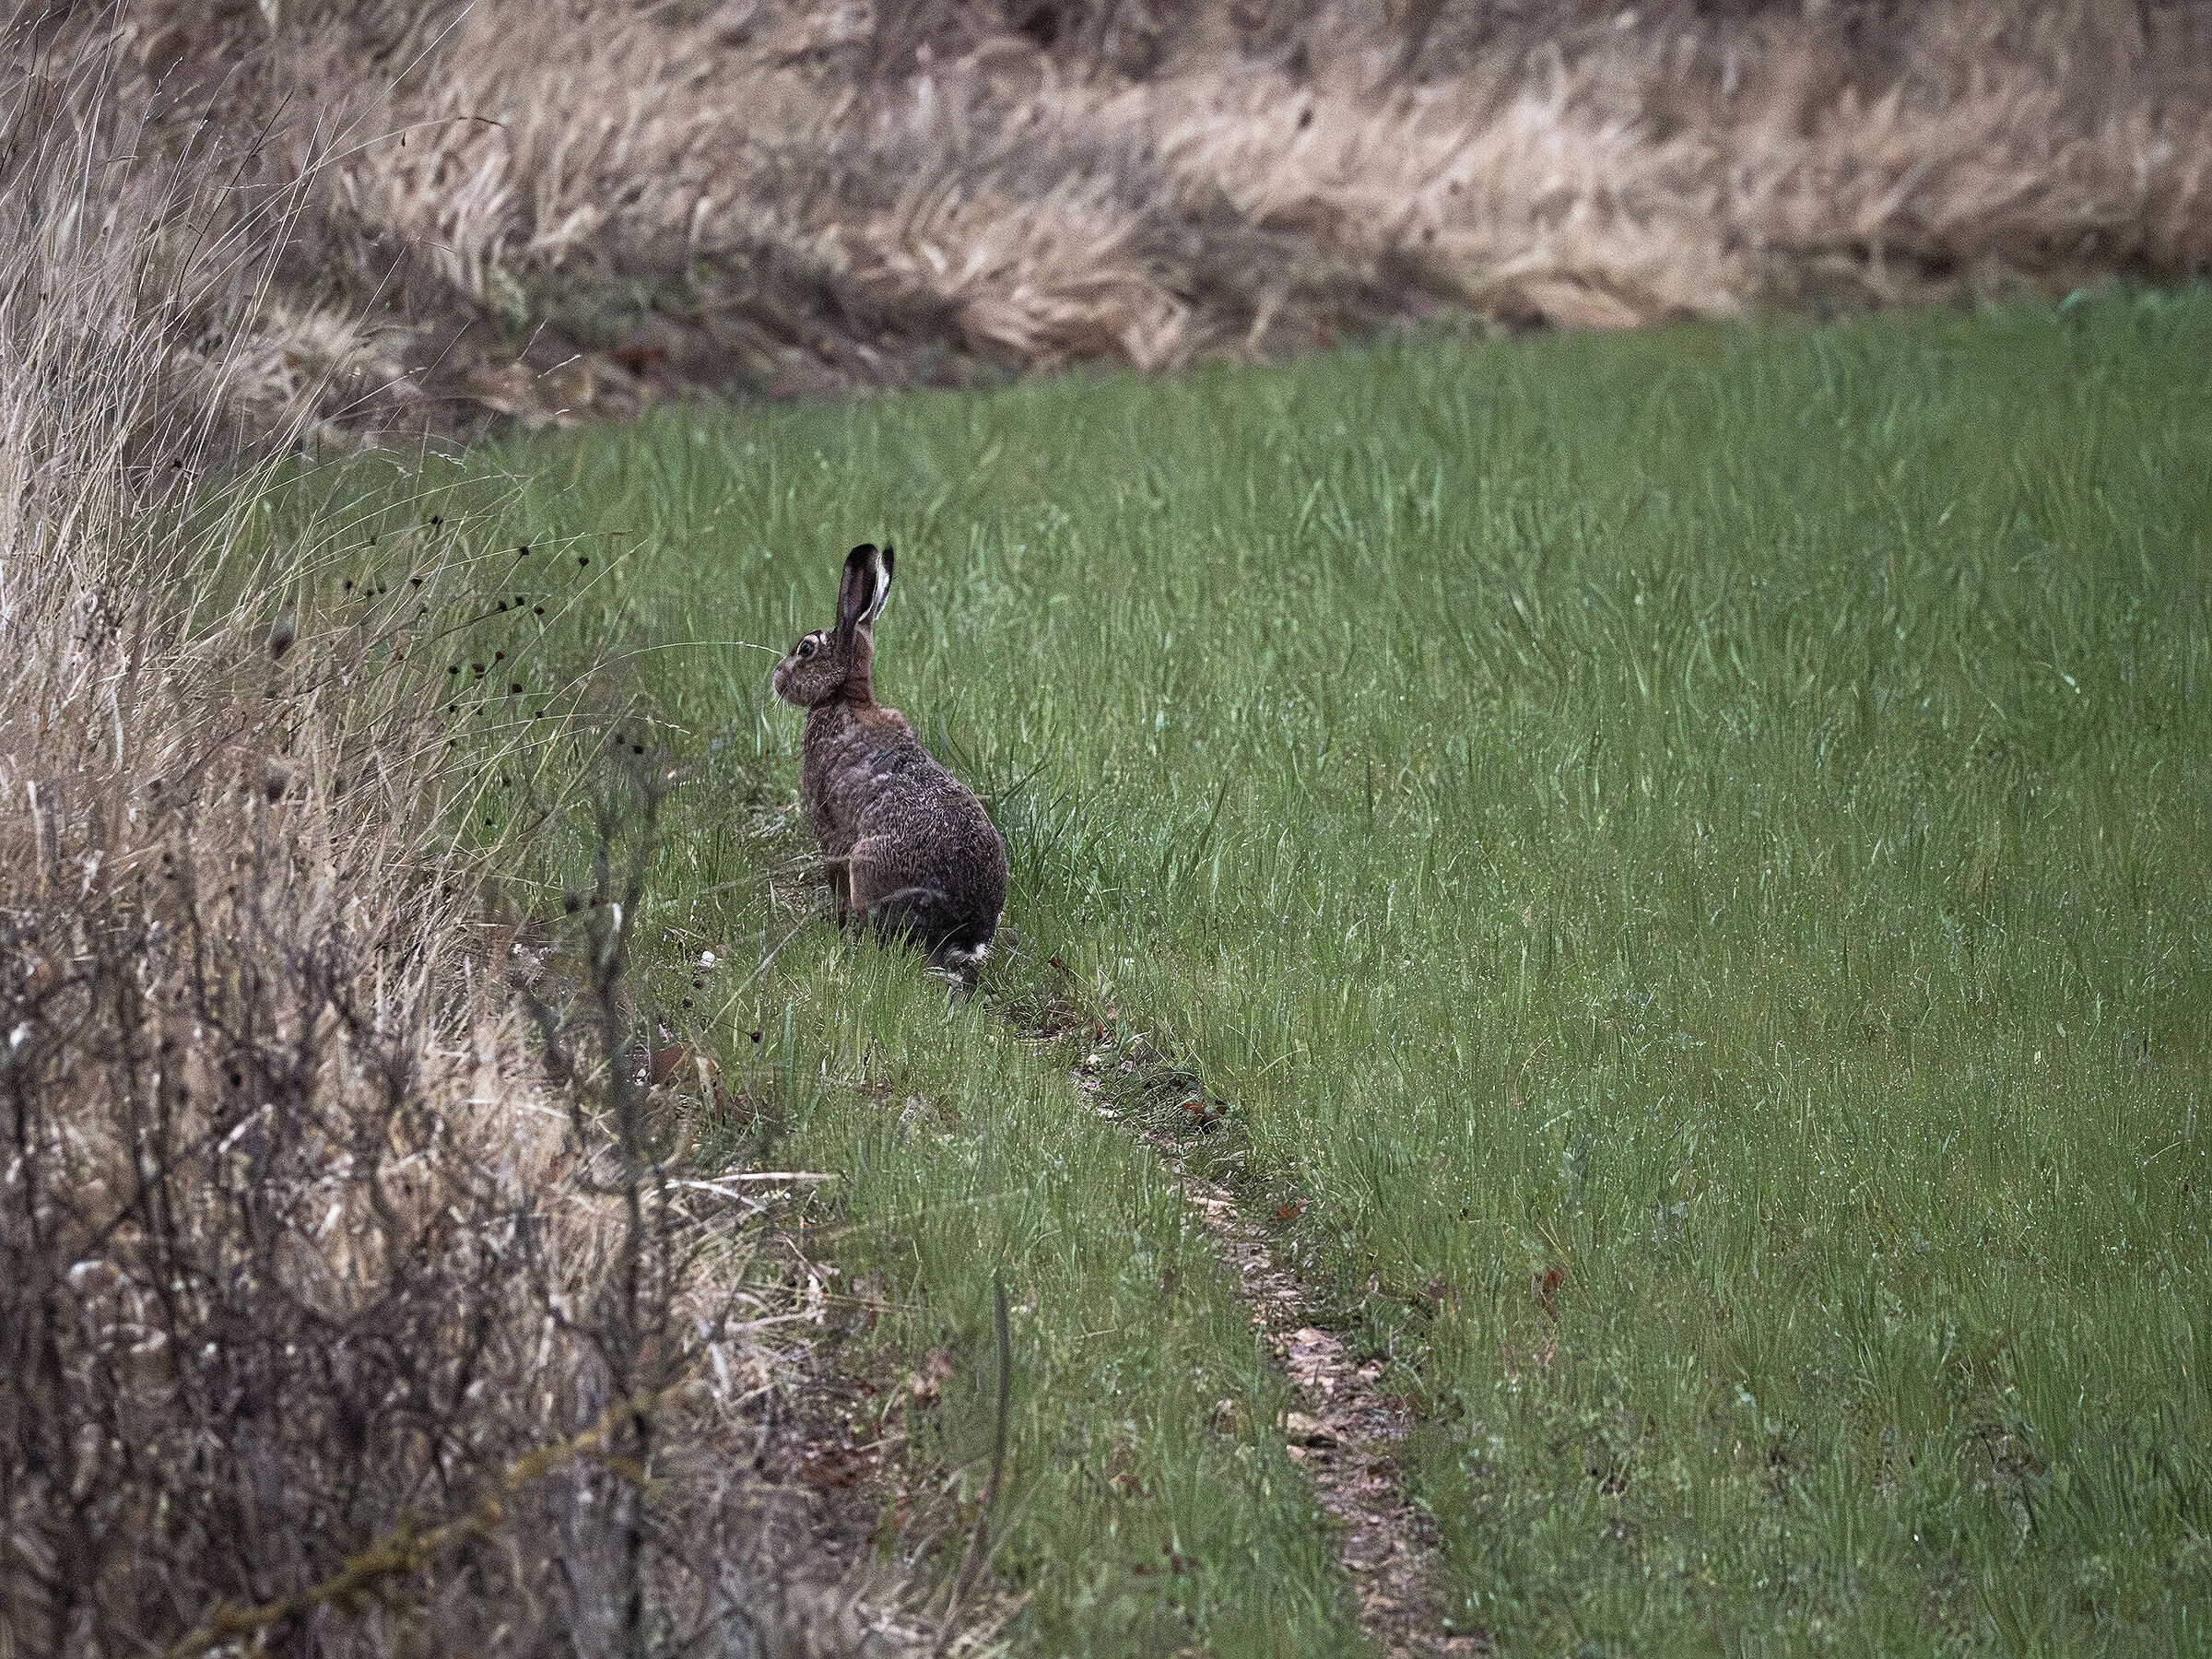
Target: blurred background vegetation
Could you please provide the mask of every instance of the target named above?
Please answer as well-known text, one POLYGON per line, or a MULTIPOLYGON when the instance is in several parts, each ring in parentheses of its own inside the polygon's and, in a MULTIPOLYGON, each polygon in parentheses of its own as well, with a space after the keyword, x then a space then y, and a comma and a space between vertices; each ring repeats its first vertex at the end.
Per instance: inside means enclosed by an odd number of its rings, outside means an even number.
POLYGON ((1899 303, 2190 274, 2212 253, 2212 9, 2195 0, 880 0, 880 4, 588 0, 143 0, 126 8, 48 12, 18 27, 40 74, 79 86, 97 59, 103 118, 139 124, 138 166, 209 166, 229 177, 240 213, 268 189, 298 189, 243 391, 266 400, 306 396, 344 425, 463 429, 498 415, 536 423, 617 413, 699 391, 787 395, 976 380, 1082 360, 1167 369, 1198 359, 1273 357, 1454 314, 1501 326, 1600 326, 1779 311, 1827 316, 1899 303))

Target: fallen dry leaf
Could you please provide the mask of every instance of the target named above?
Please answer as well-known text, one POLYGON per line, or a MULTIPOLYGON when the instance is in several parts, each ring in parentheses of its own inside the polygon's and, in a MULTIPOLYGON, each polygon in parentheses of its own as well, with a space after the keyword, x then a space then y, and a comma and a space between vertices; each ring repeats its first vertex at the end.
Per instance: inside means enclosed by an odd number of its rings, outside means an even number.
POLYGON ((659 1087, 666 1084, 691 1057, 694 1052, 689 1045, 679 1044, 653 1051, 650 1064, 650 1079, 653 1086, 659 1087))
POLYGON ((906 1385, 915 1403, 924 1406, 935 1404, 941 1396, 942 1384, 955 1374, 957 1368, 955 1358, 949 1349, 940 1347, 930 1351, 920 1369, 909 1374, 906 1385))
POLYGON ((1557 1294, 1567 1276, 1565 1266, 1555 1264, 1545 1268, 1540 1275, 1532 1275, 1532 1295, 1546 1317, 1556 1318, 1557 1313, 1556 1301, 1557 1294))

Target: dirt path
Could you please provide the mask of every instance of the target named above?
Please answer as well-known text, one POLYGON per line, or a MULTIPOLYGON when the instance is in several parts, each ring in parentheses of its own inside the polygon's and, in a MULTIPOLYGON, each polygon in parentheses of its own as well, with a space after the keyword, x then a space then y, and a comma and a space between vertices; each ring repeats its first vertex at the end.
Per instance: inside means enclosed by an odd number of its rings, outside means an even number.
POLYGON ((1080 1097, 1097 1114, 1116 1122, 1158 1152, 1209 1234, 1299 1403, 1284 1425, 1289 1453, 1307 1471, 1320 1503, 1341 1527, 1341 1559, 1359 1596, 1362 1627, 1391 1659, 1413 1659, 1417 1655, 1484 1656, 1493 1650, 1479 1636, 1442 1634, 1438 1543, 1430 1522, 1405 1495, 1393 1450, 1407 1427, 1406 1414, 1379 1392, 1380 1363, 1353 1367, 1338 1336, 1319 1325, 1316 1303, 1304 1281, 1276 1260, 1264 1231, 1244 1218, 1229 1191, 1190 1171, 1174 1144, 1100 1103, 1098 1075, 1078 1068, 1072 1077, 1080 1097))

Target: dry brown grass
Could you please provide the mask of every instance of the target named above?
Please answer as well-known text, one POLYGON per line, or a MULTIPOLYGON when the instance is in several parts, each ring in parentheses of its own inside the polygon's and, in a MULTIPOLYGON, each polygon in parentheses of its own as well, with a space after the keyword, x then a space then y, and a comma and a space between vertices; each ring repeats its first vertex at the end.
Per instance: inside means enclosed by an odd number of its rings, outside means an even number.
POLYGON ((212 108, 211 145, 273 132, 264 189, 307 178, 267 390, 326 372, 381 409, 440 421, 482 408, 539 419, 628 410, 689 387, 805 392, 1093 359, 1166 368, 1204 357, 1290 350, 1457 308, 1509 322, 1609 326, 1774 307, 1820 311, 2199 269, 2212 252, 2212 10, 2196 0, 2083 0, 2028 8, 1989 0, 1737 5, 1230 0, 1177 8, 1112 0, 1005 5, 895 0, 842 8, 760 0, 629 7, 595 0, 385 0, 382 6, 220 8, 145 0, 117 36, 167 142, 212 108))
MULTIPOLYGON (((488 927, 483 879, 498 851, 469 850, 455 831, 496 752, 459 768, 371 595, 323 579, 324 538, 277 542, 260 529, 273 456, 310 437, 319 394, 311 369, 269 382, 290 327, 266 297, 297 190, 156 151, 98 58, 48 54, 0 80, 0 1655, 164 1652, 738 1653, 792 1604, 744 1470, 759 1434, 747 1411, 791 1362, 763 1335, 791 1299, 755 1271, 761 1203, 688 1178, 665 1105, 640 1078, 624 977, 642 856, 610 860, 542 986, 565 985, 559 1007, 500 987, 513 930, 488 927)), ((607 842, 641 847, 660 784, 650 756, 610 774, 607 842)), ((394 604, 437 606, 465 578, 426 556, 394 604)), ((814 1622, 894 1653, 899 1631, 815 1608, 814 1622)))

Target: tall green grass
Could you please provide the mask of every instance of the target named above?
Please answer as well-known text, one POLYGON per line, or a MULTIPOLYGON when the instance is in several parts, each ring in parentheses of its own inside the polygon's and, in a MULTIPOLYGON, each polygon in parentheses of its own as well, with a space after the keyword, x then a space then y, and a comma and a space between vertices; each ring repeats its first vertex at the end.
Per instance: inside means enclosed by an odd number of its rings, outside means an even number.
POLYGON ((1210 370, 1174 382, 1077 378, 843 407, 665 413, 626 431, 530 440, 465 459, 448 499, 482 500, 487 539, 595 535, 628 550, 541 641, 552 675, 616 641, 607 693, 646 710, 700 769, 665 854, 661 924, 684 948, 735 943, 737 968, 671 981, 668 1010, 756 1073, 789 1145, 779 1154, 847 1171, 841 1219, 853 1272, 884 1276, 915 1351, 951 1334, 971 1362, 924 1433, 945 1459, 976 1454, 983 1403, 989 1274, 1016 1286, 1020 1430, 1004 1576, 1030 1592, 1022 1644, 1042 1653, 1357 1651, 1329 1546, 1265 1423, 1280 1401, 1149 1155, 1088 1119, 1057 1079, 1099 1027, 1035 1053, 1007 1020, 1073 1006, 1102 1025, 1117 1059, 1137 1033, 1230 1107, 1210 1166, 1272 1214, 1301 1204, 1282 1241, 1319 1278, 1421 1415, 1405 1454, 1416 1495, 1436 1515, 1455 1618, 1511 1652, 2212 1652, 2212 295, 2118 295, 2057 310, 1892 317, 1843 328, 1688 329, 1632 337, 1417 340, 1265 371, 1210 370), (948 1006, 912 963, 805 929, 756 973, 784 931, 769 883, 799 849, 795 719, 766 692, 769 657, 829 615, 838 557, 862 539, 896 542, 900 584, 879 629, 877 688, 992 797, 1011 845, 1020 947, 975 1004, 948 1006), (1235 1395, 1260 1427, 1210 1427, 1218 1397, 1235 1395))

